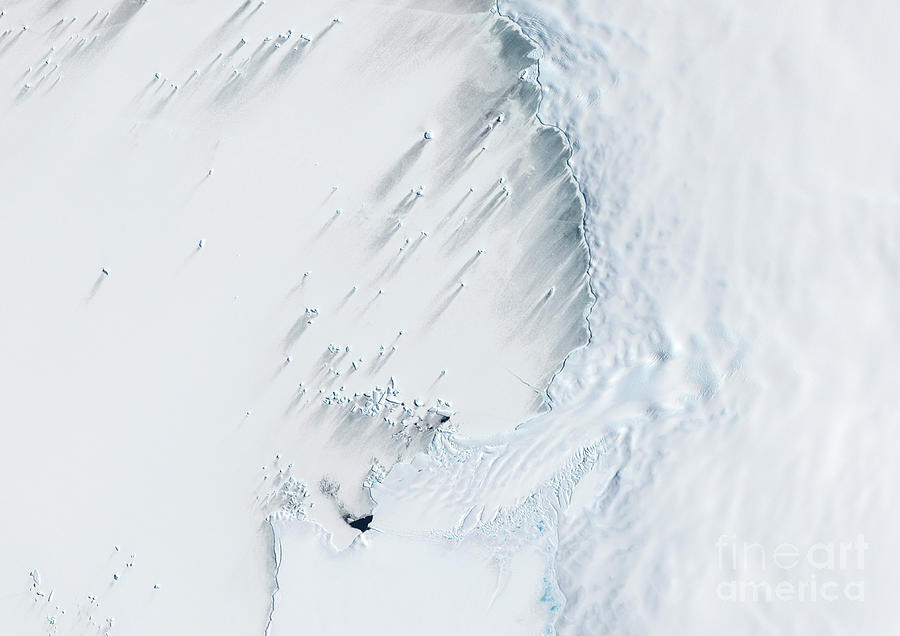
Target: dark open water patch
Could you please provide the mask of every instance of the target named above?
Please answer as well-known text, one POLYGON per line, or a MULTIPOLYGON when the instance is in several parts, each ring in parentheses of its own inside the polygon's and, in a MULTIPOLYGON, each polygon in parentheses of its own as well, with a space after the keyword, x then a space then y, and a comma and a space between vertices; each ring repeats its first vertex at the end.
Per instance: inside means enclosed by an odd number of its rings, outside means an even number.
POLYGON ((354 520, 350 517, 346 518, 347 523, 352 527, 361 531, 362 532, 366 532, 369 528, 370 524, 373 519, 373 515, 367 515, 354 520))

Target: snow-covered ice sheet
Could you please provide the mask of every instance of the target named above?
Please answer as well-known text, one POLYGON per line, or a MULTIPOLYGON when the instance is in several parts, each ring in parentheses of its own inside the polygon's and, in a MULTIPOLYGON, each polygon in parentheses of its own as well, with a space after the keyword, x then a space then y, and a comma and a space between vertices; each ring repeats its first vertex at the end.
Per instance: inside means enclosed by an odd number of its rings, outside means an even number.
POLYGON ((895 510, 898 357, 900 194, 895 9, 891 4, 560 1, 421 1, 308 3, 120 2, 106 9, 66 0, 48 6, 12 1, 0 17, 0 176, 2 187, 0 366, 6 422, 0 454, 0 505, 10 520, 0 538, 0 623, 18 633, 217 633, 887 634, 897 632, 895 510), (365 534, 345 523, 371 514, 365 534), (798 564, 781 567, 794 548, 798 564))
MULTIPOLYGON (((130 634, 185 632, 257 634, 268 624, 274 580, 269 512, 286 508, 319 525, 338 549, 360 534, 346 522, 371 512, 367 485, 378 481, 390 466, 426 448, 436 430, 490 434, 547 410, 543 389, 570 351, 587 341, 587 250, 582 236, 583 202, 566 162, 570 152, 561 133, 538 124, 534 48, 512 23, 471 2, 421 7, 363 2, 315 3, 117 2, 107 10, 73 0, 52 5, 11 3, 0 18, 0 131, 3 221, 0 260, 4 275, 0 372, 7 430, 0 452, 1 504, 11 519, 0 542, 0 621, 18 633, 73 633, 92 628, 130 634)), ((464 569, 495 578, 493 562, 474 553, 464 569)), ((510 606, 539 615, 537 598, 517 593, 510 606)))
POLYGON ((684 412, 654 408, 607 443, 606 457, 580 484, 560 521, 557 569, 566 604, 556 628, 562 634, 880 634, 897 632, 900 616, 892 599, 900 553, 891 535, 900 523, 893 501, 900 478, 892 455, 897 448, 898 306, 900 227, 900 132, 894 120, 900 101, 896 3, 787 2, 504 2, 499 5, 541 46, 542 120, 565 129, 577 146, 571 163, 587 199, 593 282, 600 298, 592 316, 592 346, 573 356, 550 390, 557 404, 590 404, 599 387, 628 368, 667 367, 671 381, 650 392, 649 404, 681 402, 684 412))

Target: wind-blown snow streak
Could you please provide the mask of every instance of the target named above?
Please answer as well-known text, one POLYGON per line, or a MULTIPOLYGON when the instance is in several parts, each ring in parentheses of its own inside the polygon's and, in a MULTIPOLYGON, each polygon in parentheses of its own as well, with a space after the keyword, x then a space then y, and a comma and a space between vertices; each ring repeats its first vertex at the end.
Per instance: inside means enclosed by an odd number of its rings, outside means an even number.
MULTIPOLYGON (((596 442, 587 450, 576 448, 577 461, 552 475, 536 470, 528 483, 535 485, 521 494, 524 499, 486 515, 484 508, 459 510, 468 493, 462 483, 447 483, 423 493, 401 482, 390 509, 380 500, 388 491, 375 481, 375 534, 357 540, 346 552, 335 552, 326 533, 311 530, 302 518, 277 516, 281 540, 287 544, 286 569, 279 574, 279 585, 293 601, 279 612, 274 633, 286 632, 302 621, 315 632, 345 633, 363 630, 379 633, 415 631, 426 621, 429 633, 498 633, 514 625, 526 633, 550 630, 564 602, 556 586, 552 566, 555 543, 553 532, 556 511, 586 469, 597 460, 596 442), (331 605, 341 594, 323 585, 322 581, 338 581, 356 599, 353 613, 341 612, 339 606, 322 612, 323 604, 331 605), (476 580, 495 571, 499 579, 490 595, 483 594, 476 580), (364 591, 369 579, 377 578, 381 594, 371 596, 364 591), (445 610, 452 607, 467 607, 467 612, 458 616, 445 610), (311 579, 307 575, 312 561, 321 578, 311 579), (428 585, 408 579, 414 573, 431 581, 428 585), (420 507, 426 502, 434 505, 427 512, 420 507), (358 592, 352 591, 356 581, 364 587, 358 592), (370 561, 381 564, 371 570, 370 561), (532 586, 540 581, 536 595, 532 586)), ((455 445, 459 435, 438 432, 433 438, 427 454, 416 457, 409 469, 421 474, 423 463, 442 457, 449 466, 465 460, 465 450, 455 445)), ((502 18, 491 31, 503 44, 501 55, 512 60, 527 60, 534 47, 514 24, 502 18)), ((543 124, 536 116, 540 93, 536 66, 531 63, 515 72, 520 81, 535 82, 538 101, 528 100, 524 107, 541 130, 551 130, 566 138, 557 128, 543 124)), ((487 494, 507 495, 500 486, 483 477, 469 485, 481 497, 487 494)), ((394 484, 406 465, 400 463, 392 468, 387 483, 394 484)), ((572 181, 577 196, 579 224, 583 222, 583 206, 576 181, 572 181)), ((503 416, 498 424, 513 427, 518 421, 503 416)), ((569 175, 568 150, 559 161, 569 175)))
MULTIPOLYGON (((72 0, 48 7, 13 3, 0 18, 1 110, 0 161, 6 222, 0 237, 0 266, 9 273, 0 323, 0 379, 7 391, 6 416, 17 428, 0 451, 0 483, 15 484, 29 474, 29 489, 3 488, 3 506, 28 523, 9 525, 0 546, 0 621, 25 635, 52 618, 59 631, 98 627, 108 617, 129 634, 158 634, 172 628, 219 634, 278 630, 290 585, 271 592, 271 536, 267 516, 285 506, 323 526, 336 546, 347 546, 359 534, 345 522, 370 512, 368 489, 392 465, 428 448, 437 431, 491 436, 547 410, 545 387, 571 350, 585 344, 589 294, 581 196, 566 163, 570 152, 563 135, 535 121, 540 92, 534 80, 533 47, 511 23, 470 2, 419 8, 371 3, 146 3, 122 0, 106 11, 72 0), (53 603, 26 576, 37 567, 54 588, 53 603), (22 611, 37 602, 37 617, 22 611)), ((547 622, 539 605, 547 559, 535 545, 516 559, 527 575, 491 609, 491 624, 502 625, 512 614, 535 626, 547 622)), ((490 547, 479 546, 467 557, 475 576, 496 585, 490 547)), ((370 551, 375 560, 400 555, 406 544, 396 535, 370 551)), ((277 566, 287 575, 294 549, 286 542, 277 566)))
POLYGON ((476 2, 172 3, 120 0, 107 10, 72 0, 43 6, 15 1, 0 16, 0 268, 6 273, 0 325, 0 374, 7 427, 0 453, 0 505, 10 514, 0 544, 0 624, 21 635, 114 628, 128 634, 350 632, 703 634, 712 627, 732 633, 893 633, 897 470, 889 455, 896 428, 898 228, 896 42, 889 3, 847 8, 842 3, 572 2, 476 2), (866 536, 866 567, 782 570, 717 564, 721 536, 746 544, 835 544, 866 536), (801 583, 813 575, 840 585, 863 578, 867 601, 752 603, 718 598, 723 580, 801 583), (371 511, 373 528, 362 536, 345 522, 371 511))

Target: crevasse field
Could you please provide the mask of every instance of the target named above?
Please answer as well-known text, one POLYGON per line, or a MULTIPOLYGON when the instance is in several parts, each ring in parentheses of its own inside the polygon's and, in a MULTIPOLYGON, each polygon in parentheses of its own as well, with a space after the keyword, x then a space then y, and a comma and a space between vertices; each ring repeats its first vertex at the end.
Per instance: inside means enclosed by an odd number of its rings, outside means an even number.
POLYGON ((673 2, 424 0, 305 2, 119 0, 105 7, 79 0, 9 0, 0 10, 0 390, 4 409, 0 461, 0 635, 349 634, 861 634, 900 633, 896 494, 900 355, 900 152, 897 8, 889 2, 673 2))

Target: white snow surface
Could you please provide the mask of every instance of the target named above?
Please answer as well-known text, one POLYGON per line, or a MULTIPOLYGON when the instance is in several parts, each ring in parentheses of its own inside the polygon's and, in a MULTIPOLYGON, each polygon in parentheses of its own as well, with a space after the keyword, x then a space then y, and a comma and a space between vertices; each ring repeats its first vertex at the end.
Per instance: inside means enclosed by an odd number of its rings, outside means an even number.
POLYGON ((503 0, 499 5, 541 46, 542 120, 565 129, 576 145, 572 165, 587 199, 594 286, 600 297, 592 318, 592 345, 571 358, 551 389, 555 402, 579 412, 611 377, 632 369, 668 367, 673 382, 650 392, 649 404, 681 402, 677 410, 656 410, 620 431, 596 470, 582 480, 560 521, 556 568, 566 604, 556 627, 560 634, 887 634, 900 630, 895 594, 900 553, 893 535, 900 522, 896 506, 898 409, 900 273, 900 130, 894 120, 900 101, 896 4, 887 2, 652 2, 503 0), (730 582, 784 584, 784 597, 758 601, 728 597, 730 582), (781 568, 772 557, 780 544, 792 544, 803 557, 794 568, 781 568), (796 593, 812 580, 834 599, 798 600, 796 593), (864 560, 839 558, 840 545, 862 538, 864 560), (846 598, 846 584, 863 583, 864 601, 846 598))
MULTIPOLYGON (((5 437, 0 450, 0 503, 9 517, 0 542, 0 626, 16 634, 105 632, 129 634, 293 632, 311 619, 293 614, 293 572, 318 562, 317 579, 339 585, 345 576, 328 568, 326 554, 305 557, 290 538, 325 534, 330 550, 343 550, 361 535, 345 521, 371 513, 368 485, 427 447, 436 430, 492 434, 547 410, 545 388, 569 352, 587 341, 588 256, 582 233, 583 201, 565 161, 570 153, 562 134, 537 122, 534 48, 511 22, 470 2, 431 6, 354 2, 320 4, 120 1, 107 10, 72 0, 51 5, 12 2, 0 18, 2 229, 0 242, 5 298, 0 320, 0 383, 4 387, 5 437), (274 590, 283 608, 272 612, 274 590)), ((528 571, 496 602, 477 591, 501 580, 494 550, 477 547, 448 572, 444 585, 481 598, 491 626, 514 620, 539 629, 550 621, 538 600, 545 592, 546 550, 534 544, 508 561, 528 571), (485 585, 463 589, 475 577, 485 585)), ((447 540, 432 548, 383 531, 364 554, 402 566, 382 588, 380 606, 403 602, 404 568, 425 566, 427 553, 449 556, 447 540)), ((308 596, 322 629, 344 634, 344 625, 324 608, 358 599, 350 590, 329 600, 308 596)))
POLYGON ((896 17, 890 3, 756 3, 564 1, 458 2, 216 3, 121 2, 107 11, 71 0, 46 7, 12 1, 1 18, 0 84, 7 89, 0 116, 4 309, 0 314, 0 377, 6 396, 0 498, 7 522, 0 538, 0 626, 11 633, 420 634, 885 634, 897 632, 895 510, 898 358, 900 199, 896 17), (836 600, 727 599, 730 584, 828 585, 836 600), (451 424, 438 430, 420 422, 436 399, 451 401, 451 424), (803 555, 794 568, 780 568, 773 554, 786 543, 803 555), (360 535, 341 519, 371 512, 373 529, 360 535), (580 239, 584 194, 587 249, 580 239), (411 406, 408 417, 386 398, 411 406))

